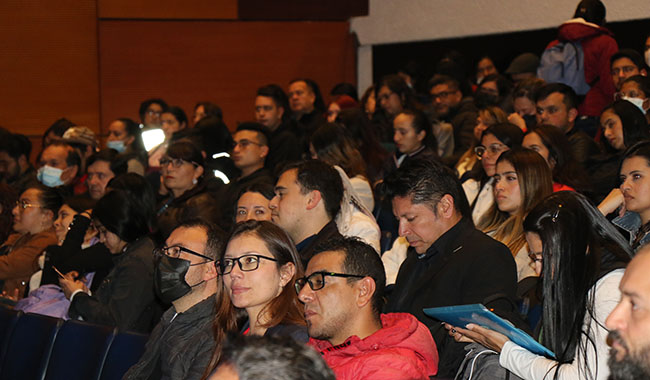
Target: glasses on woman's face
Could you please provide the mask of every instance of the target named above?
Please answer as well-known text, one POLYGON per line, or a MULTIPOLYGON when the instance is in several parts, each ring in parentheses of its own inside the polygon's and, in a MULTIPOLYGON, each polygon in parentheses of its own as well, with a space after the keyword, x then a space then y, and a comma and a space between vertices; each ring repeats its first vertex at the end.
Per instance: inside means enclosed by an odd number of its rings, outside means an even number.
POLYGON ((21 200, 16 201, 14 206, 19 208, 20 209, 24 210, 28 208, 41 208, 42 206, 29 203, 29 201, 23 199, 21 200))
POLYGON ((314 291, 322 289, 325 285, 325 277, 328 276, 334 277, 353 278, 362 278, 366 276, 328 272, 320 271, 322 272, 315 272, 310 275, 296 280, 294 285, 296 293, 300 293, 305 284, 309 284, 309 287, 314 291))
POLYGON ((198 166, 198 164, 194 162, 184 160, 180 158, 162 157, 159 161, 161 167, 166 167, 171 163, 173 168, 180 168, 184 163, 188 163, 194 165, 194 166, 198 166))
POLYGON ((234 258, 225 258, 217 262, 217 270, 219 274, 223 275, 231 273, 236 263, 239 265, 239 269, 244 272, 254 271, 254 270, 258 269, 261 259, 277 262, 278 260, 274 258, 262 255, 256 254, 249 254, 234 258))
POLYGON ((486 147, 482 145, 479 145, 474 148, 475 153, 479 158, 484 156, 483 155, 487 152, 491 154, 489 155, 495 155, 499 154, 504 150, 507 148, 504 144, 495 143, 486 147))

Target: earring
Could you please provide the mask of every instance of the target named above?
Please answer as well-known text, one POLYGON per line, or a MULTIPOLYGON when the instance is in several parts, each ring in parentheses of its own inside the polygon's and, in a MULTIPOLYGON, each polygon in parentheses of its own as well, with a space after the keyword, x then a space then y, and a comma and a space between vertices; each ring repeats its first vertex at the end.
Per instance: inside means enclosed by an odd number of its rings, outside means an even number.
POLYGON ((198 182, 197 178, 193 178, 192 182, 195 186, 198 182))

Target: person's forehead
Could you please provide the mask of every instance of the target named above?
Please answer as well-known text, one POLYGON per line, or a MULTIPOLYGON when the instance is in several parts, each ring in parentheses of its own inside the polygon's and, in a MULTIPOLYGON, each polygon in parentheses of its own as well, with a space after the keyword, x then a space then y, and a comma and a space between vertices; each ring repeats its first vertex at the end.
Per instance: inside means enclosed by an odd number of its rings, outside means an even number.
POLYGON ((622 57, 615 60, 612 64, 612 68, 617 68, 630 66, 637 67, 632 60, 627 57, 622 57))
POLYGON ((634 90, 641 91, 641 89, 638 83, 634 81, 629 81, 622 84, 621 91, 627 91, 634 90))
POLYGON ((437 93, 449 91, 450 87, 448 83, 441 83, 432 87, 430 93, 437 93))
POLYGON ((272 97, 264 96, 261 95, 257 96, 255 101, 256 105, 260 105, 260 106, 264 105, 268 105, 275 106, 275 103, 272 97))
POLYGON ((109 126, 109 130, 112 131, 122 132, 125 131, 126 128, 124 123, 123 122, 119 120, 114 120, 109 126))
POLYGON ((98 160, 89 165, 87 170, 89 173, 92 172, 113 173, 110 169, 110 164, 108 161, 98 160))
POLYGON ((316 254, 308 263, 306 273, 307 276, 313 273, 321 271, 326 271, 331 272, 342 273, 342 269, 344 258, 344 253, 340 251, 326 251, 316 254))
POLYGON ((259 139, 257 139, 258 132, 249 130, 240 130, 242 131, 237 131, 233 137, 235 141, 247 140, 255 142, 259 139))
POLYGON ((402 113, 400 113, 395 117, 394 122, 394 126, 397 127, 411 127, 412 129, 413 116, 402 113))
POLYGON ((166 246, 174 246, 178 245, 192 249, 194 247, 201 251, 205 246, 207 239, 206 231, 202 228, 198 227, 178 227, 171 233, 166 242, 166 246))
POLYGON ((256 192, 247 191, 239 198, 238 202, 238 206, 243 207, 247 206, 252 207, 261 206, 268 207, 269 200, 261 194, 256 192))
POLYGON ((5 162, 9 161, 13 161, 13 158, 5 151, 0 151, 0 161, 5 161, 5 162))
POLYGON ((38 200, 39 196, 39 190, 32 188, 31 189, 27 189, 20 197, 20 199, 24 199, 31 200, 31 201, 38 200))
POLYGON ((293 91, 301 90, 306 92, 310 90, 306 82, 302 81, 295 81, 297 82, 293 82, 290 86, 290 90, 293 91))
POLYGON ((151 103, 148 108, 148 110, 159 111, 161 111, 162 110, 162 106, 160 104, 156 103, 151 103))
POLYGON ((543 99, 541 99, 537 102, 538 106, 552 106, 550 105, 559 106, 563 106, 564 104, 564 96, 562 93, 558 92, 554 92, 550 94, 550 95, 543 99))
POLYGON ((628 266, 621 282, 621 290, 625 293, 632 293, 646 300, 650 301, 650 278, 647 274, 650 270, 650 247, 647 246, 640 251, 639 251, 632 262, 628 266))
POLYGON ((395 211, 398 217, 408 213, 417 214, 430 214, 435 215, 431 209, 428 205, 421 203, 413 203, 411 194, 406 196, 397 196, 393 198, 393 202, 395 211))
POLYGON ((67 157, 67 148, 63 146, 57 145, 51 145, 46 147, 41 156, 41 160, 45 161, 48 160, 61 160, 65 161, 67 157))
POLYGON ((286 171, 281 174, 278 180, 277 185, 278 186, 288 188, 292 186, 300 186, 297 182, 297 170, 298 169, 294 168, 286 171))

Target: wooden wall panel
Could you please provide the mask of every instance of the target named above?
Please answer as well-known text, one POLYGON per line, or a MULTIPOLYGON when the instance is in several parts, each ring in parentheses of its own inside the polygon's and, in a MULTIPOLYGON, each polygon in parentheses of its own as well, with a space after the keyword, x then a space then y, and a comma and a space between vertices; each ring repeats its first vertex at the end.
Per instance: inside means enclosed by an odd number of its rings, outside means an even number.
POLYGON ((319 0, 239 0, 239 19, 244 20, 336 20, 345 21, 353 17, 368 15, 368 4, 369 0, 329 0, 325 1, 319 0))
POLYGON ((143 19, 237 19, 238 11, 237 0, 186 0, 182 1, 174 0, 97 0, 99 13, 99 18, 143 19))
MULTIPOLYGON (((0 4, 0 49, 2 56, 0 60, 0 124, 13 131, 29 135, 40 135, 55 120, 63 116, 98 131, 99 119, 99 108, 96 5, 95 0, 67 0, 47 1, 25 0, 2 0, 0 4)), ((34 151, 40 150, 40 144, 34 146, 34 151)))
POLYGON ((106 125, 115 118, 125 116, 137 119, 138 104, 147 97, 162 97, 171 105, 181 105, 191 118, 193 104, 206 99, 222 106, 226 123, 233 129, 238 121, 252 120, 255 91, 259 86, 270 83, 277 83, 284 87, 294 77, 311 77, 319 83, 324 93, 328 93, 334 84, 341 81, 355 82, 354 38, 349 33, 348 22, 235 22, 137 21, 103 20, 100 24, 100 54, 102 125, 106 125))

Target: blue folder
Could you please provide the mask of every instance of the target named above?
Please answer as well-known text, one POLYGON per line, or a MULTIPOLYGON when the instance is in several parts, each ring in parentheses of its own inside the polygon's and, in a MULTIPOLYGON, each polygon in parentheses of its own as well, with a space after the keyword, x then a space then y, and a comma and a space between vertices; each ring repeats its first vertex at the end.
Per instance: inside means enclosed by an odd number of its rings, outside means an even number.
POLYGON ((517 328, 511 323, 498 316, 489 310, 482 304, 471 304, 469 305, 463 305, 432 308, 428 308, 423 310, 426 315, 445 322, 451 325, 464 328, 471 323, 496 331, 508 337, 511 341, 535 354, 542 355, 555 359, 555 354, 551 351, 539 343, 529 335, 523 331, 517 328))

